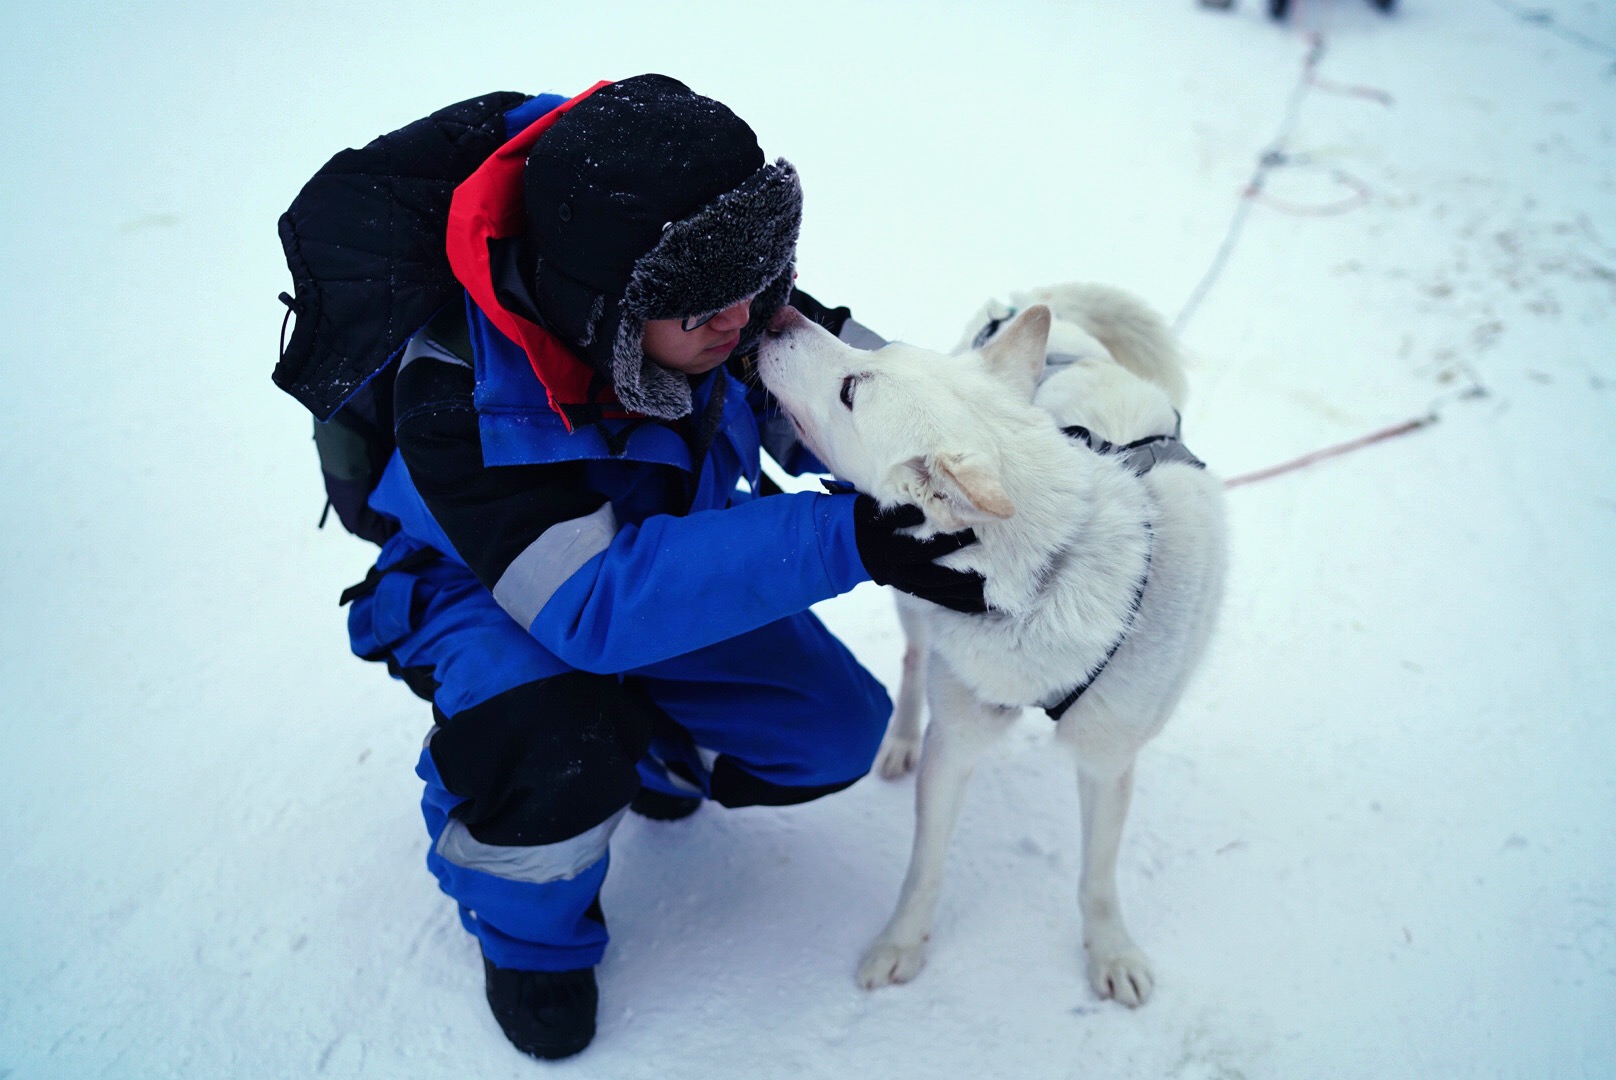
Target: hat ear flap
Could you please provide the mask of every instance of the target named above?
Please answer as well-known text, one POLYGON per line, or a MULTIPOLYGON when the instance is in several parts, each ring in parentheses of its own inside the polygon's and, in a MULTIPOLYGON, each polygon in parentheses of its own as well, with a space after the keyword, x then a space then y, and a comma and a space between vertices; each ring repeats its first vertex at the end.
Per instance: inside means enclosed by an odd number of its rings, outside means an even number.
POLYGON ((660 419, 677 419, 693 411, 693 396, 689 380, 685 375, 655 363, 643 351, 643 321, 627 313, 621 313, 610 359, 610 378, 619 401, 629 410, 660 419))
POLYGON ((793 167, 783 159, 761 168, 741 184, 688 217, 668 224, 655 246, 636 261, 615 316, 619 321, 609 361, 605 364, 619 400, 631 410, 664 420, 687 415, 693 408, 688 378, 652 362, 643 351, 643 322, 718 310, 752 295, 754 309, 737 347, 742 353, 755 346, 770 316, 789 299, 802 202, 800 183, 793 167))
POLYGON ((722 309, 742 298, 757 294, 790 268, 794 261, 802 211, 802 191, 795 168, 783 159, 762 167, 741 183, 688 216, 666 225, 654 246, 635 261, 623 294, 624 312, 646 319, 672 318, 722 309))

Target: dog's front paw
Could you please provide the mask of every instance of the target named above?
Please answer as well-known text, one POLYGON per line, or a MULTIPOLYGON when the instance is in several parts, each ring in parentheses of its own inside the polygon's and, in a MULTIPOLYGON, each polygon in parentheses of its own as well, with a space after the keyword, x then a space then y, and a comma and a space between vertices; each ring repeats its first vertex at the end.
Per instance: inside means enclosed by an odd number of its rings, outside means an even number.
POLYGON ((1148 1001, 1153 989, 1153 976, 1149 962, 1142 952, 1132 945, 1103 954, 1090 949, 1087 973, 1094 991, 1102 998, 1110 998, 1130 1007, 1137 1007, 1148 1001))
POLYGON ((876 758, 876 766, 882 778, 890 780, 898 779, 914 770, 920 758, 921 743, 918 738, 895 737, 889 734, 882 742, 876 758))
POLYGON ((919 972, 925 963, 925 941, 911 945, 904 945, 882 938, 867 950, 858 968, 856 981, 866 990, 911 981, 919 972))

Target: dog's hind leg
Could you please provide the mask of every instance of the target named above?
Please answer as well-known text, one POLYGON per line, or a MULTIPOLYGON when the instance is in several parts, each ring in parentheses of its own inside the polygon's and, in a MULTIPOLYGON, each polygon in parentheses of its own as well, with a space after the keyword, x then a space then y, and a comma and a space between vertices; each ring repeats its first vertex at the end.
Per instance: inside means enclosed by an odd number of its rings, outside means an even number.
POLYGON ((1133 754, 1128 754, 1125 764, 1091 762, 1080 756, 1078 770, 1082 823, 1082 867, 1078 901, 1084 925, 1084 942, 1088 955, 1087 974, 1097 995, 1134 1007, 1146 1002, 1154 985, 1149 961, 1131 938, 1124 923, 1116 882, 1116 869, 1122 833, 1133 789, 1133 754))
POLYGON ((930 638, 927 614, 900 597, 896 605, 906 642, 901 679, 895 707, 888 729, 876 757, 876 768, 884 779, 895 779, 913 771, 920 755, 921 741, 921 716, 927 678, 930 638))
POLYGON ((910 981, 924 965, 926 945, 941 887, 947 847, 961 810, 969 778, 982 754, 1014 720, 1020 710, 981 704, 939 658, 932 666, 929 688, 931 720, 925 735, 916 788, 916 824, 911 860, 895 910, 884 930, 865 952, 857 971, 857 981, 866 989, 910 981))

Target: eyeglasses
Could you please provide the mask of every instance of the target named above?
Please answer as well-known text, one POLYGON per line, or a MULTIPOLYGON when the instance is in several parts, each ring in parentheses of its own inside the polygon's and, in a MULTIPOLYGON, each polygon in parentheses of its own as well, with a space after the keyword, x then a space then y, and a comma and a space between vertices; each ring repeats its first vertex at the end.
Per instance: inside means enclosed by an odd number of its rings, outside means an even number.
POLYGON ((758 294, 753 294, 716 310, 700 315, 687 316, 681 320, 681 329, 685 332, 691 332, 705 325, 720 314, 744 303, 749 306, 758 294))

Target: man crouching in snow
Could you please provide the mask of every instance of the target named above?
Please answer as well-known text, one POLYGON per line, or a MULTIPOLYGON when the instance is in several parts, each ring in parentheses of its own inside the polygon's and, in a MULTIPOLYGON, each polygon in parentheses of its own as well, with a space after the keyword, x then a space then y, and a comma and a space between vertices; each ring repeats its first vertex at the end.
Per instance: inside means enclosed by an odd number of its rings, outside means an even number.
POLYGON ((862 327, 791 289, 802 192, 788 162, 766 163, 750 128, 727 108, 662 75, 644 75, 599 88, 525 124, 456 191, 448 225, 449 261, 468 298, 440 312, 405 348, 394 395, 397 449, 369 506, 398 525, 354 603, 349 625, 356 653, 388 664, 433 704, 435 722, 419 760, 433 871, 483 950, 488 1002, 509 1040, 532 1056, 558 1059, 581 1051, 595 1034, 596 976, 608 938, 599 898, 612 833, 629 807, 662 820, 685 816, 707 798, 725 806, 799 804, 849 786, 869 769, 891 708, 882 687, 806 609, 871 578, 960 610, 982 610, 982 579, 933 564, 972 539, 967 533, 921 542, 897 532, 911 517, 883 513, 864 495, 806 493, 759 498, 760 432, 786 467, 820 467, 728 366, 754 349, 769 319, 790 299, 851 340, 862 327))

